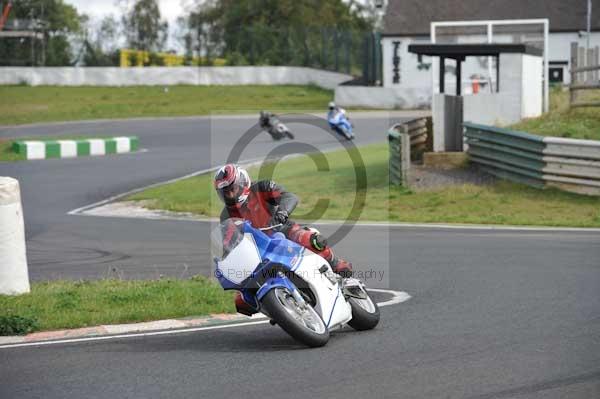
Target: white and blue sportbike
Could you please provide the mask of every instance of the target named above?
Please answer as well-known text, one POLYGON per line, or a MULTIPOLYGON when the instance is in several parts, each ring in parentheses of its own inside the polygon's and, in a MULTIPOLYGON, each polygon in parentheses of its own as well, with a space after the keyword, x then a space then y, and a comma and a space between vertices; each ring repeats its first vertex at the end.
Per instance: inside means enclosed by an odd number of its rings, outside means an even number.
MULTIPOLYGON (((346 324, 358 330, 372 329, 378 324, 380 316, 378 306, 369 296, 363 283, 355 278, 343 278, 333 272, 328 262, 320 256, 289 240, 281 233, 274 233, 271 237, 253 226, 247 221, 233 218, 223 221, 211 236, 216 269, 215 275, 225 290, 237 290, 241 292, 244 300, 269 318, 272 324, 276 324, 298 341, 312 347, 324 346, 328 341, 330 331, 341 327, 346 324)), ((263 230, 271 229, 278 226, 274 226, 263 230)))
POLYGON ((338 108, 336 107, 328 112, 327 118, 330 128, 340 135, 349 140, 354 139, 353 126, 349 120, 344 109, 338 108))

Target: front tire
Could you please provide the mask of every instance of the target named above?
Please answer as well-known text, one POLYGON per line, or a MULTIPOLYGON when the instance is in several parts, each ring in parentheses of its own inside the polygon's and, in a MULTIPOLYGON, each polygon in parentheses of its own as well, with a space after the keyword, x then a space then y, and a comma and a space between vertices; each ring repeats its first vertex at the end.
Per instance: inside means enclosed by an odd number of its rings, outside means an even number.
POLYGON ((329 336, 329 331, 321 318, 315 310, 309 305, 303 310, 299 308, 295 300, 289 291, 284 288, 274 288, 265 295, 262 300, 262 305, 270 317, 285 331, 296 340, 305 344, 311 347, 319 347, 323 346, 328 342, 329 336))
POLYGON ((369 330, 376 327, 380 319, 380 311, 376 303, 367 295, 367 299, 362 299, 351 297, 347 298, 352 308, 352 318, 348 323, 353 329, 360 331, 369 330))

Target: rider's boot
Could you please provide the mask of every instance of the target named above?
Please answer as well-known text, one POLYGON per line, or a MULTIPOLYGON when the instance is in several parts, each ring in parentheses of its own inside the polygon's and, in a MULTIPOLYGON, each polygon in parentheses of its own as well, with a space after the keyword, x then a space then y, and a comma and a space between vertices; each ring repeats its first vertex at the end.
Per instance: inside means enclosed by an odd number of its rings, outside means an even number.
POLYGON ((241 294, 241 292, 236 292, 235 301, 235 306, 238 313, 248 316, 251 316, 257 312, 252 306, 245 302, 241 294))

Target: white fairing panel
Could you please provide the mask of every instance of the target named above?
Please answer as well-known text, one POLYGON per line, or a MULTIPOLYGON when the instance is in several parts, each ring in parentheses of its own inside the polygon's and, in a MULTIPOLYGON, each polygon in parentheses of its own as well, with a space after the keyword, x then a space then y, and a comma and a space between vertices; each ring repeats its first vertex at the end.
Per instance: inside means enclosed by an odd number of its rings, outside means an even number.
POLYGON ((341 291, 339 284, 332 282, 319 272, 319 268, 324 265, 330 267, 325 259, 316 254, 309 253, 302 258, 298 267, 293 272, 308 283, 317 297, 317 305, 315 308, 328 327, 333 327, 348 322, 352 316, 351 308, 345 299, 341 291))
POLYGON ((238 245, 222 260, 218 262, 218 268, 226 279, 236 284, 240 284, 244 280, 250 276, 261 262, 261 260, 259 252, 253 237, 250 233, 246 233, 238 245))

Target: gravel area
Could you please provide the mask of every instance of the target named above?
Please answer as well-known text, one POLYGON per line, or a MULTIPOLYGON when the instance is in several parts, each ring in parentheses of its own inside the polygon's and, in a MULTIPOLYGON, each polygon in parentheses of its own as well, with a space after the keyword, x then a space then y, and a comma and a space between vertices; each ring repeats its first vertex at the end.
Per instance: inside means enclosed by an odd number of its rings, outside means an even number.
POLYGON ((480 170, 476 166, 470 165, 465 167, 461 167, 448 169, 438 168, 412 164, 409 175, 410 185, 411 189, 417 191, 423 191, 467 184, 484 185, 493 184, 497 178, 480 170))

